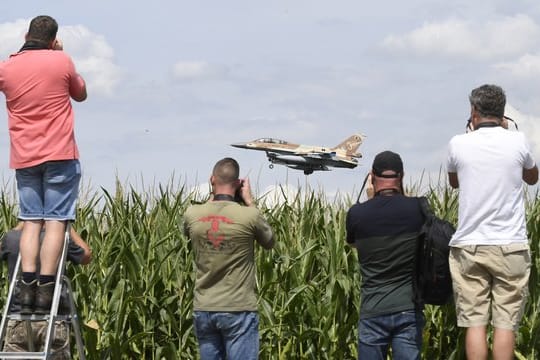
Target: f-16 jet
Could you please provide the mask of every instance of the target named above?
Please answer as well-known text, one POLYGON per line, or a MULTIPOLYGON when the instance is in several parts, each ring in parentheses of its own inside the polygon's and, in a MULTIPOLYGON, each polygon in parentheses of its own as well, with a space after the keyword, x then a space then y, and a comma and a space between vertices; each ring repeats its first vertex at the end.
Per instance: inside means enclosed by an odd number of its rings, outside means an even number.
POLYGON ((365 137, 361 134, 354 134, 336 146, 332 147, 313 146, 293 143, 275 138, 260 138, 249 142, 230 144, 234 147, 253 150, 265 151, 270 164, 269 166, 272 170, 275 164, 280 164, 294 169, 303 170, 305 175, 309 175, 316 171, 328 171, 331 167, 340 168, 355 168, 358 164, 358 159, 363 156, 357 150, 365 137))

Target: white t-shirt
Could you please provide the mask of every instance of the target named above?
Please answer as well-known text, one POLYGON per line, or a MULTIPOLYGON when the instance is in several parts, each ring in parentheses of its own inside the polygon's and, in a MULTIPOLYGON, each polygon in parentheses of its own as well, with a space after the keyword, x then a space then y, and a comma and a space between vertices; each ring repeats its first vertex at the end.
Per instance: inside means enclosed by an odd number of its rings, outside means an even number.
POLYGON ((457 173, 459 184, 459 202, 458 227, 450 243, 451 246, 475 245, 504 245, 512 243, 528 243, 527 239, 522 176, 523 169, 532 169, 535 164, 529 145, 523 133, 508 130, 498 127, 481 128, 470 133, 455 136, 451 139, 448 149, 447 170, 451 173, 457 173))

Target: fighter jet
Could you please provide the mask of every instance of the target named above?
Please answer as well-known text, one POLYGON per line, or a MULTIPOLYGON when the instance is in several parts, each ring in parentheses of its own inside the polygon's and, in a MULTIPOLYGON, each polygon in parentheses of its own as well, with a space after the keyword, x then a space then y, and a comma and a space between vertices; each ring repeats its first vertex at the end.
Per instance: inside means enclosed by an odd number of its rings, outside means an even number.
POLYGON ((336 146, 331 148, 298 144, 291 143, 283 140, 272 138, 260 138, 249 142, 230 144, 234 147, 253 150, 265 151, 268 159, 270 162, 269 168, 273 168, 275 164, 281 164, 294 169, 303 170, 305 175, 309 175, 316 171, 329 171, 330 167, 343 168, 355 168, 358 164, 357 158, 363 157, 360 153, 356 151, 364 139, 364 135, 360 134, 354 134, 336 146))

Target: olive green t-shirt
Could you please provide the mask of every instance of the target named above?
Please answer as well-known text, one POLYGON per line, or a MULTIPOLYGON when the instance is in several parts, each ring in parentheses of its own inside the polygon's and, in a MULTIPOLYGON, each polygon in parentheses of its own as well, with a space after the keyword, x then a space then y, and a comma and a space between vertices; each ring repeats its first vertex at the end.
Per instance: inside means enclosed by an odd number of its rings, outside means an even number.
POLYGON ((273 244, 273 234, 270 227, 260 212, 257 208, 244 206, 232 201, 210 201, 204 204, 189 207, 184 216, 184 230, 192 241, 196 268, 196 279, 194 295, 194 311, 218 311, 222 312, 245 311, 257 311, 256 285, 255 280, 256 272, 254 258, 254 242, 256 241, 265 248, 271 248, 273 244))

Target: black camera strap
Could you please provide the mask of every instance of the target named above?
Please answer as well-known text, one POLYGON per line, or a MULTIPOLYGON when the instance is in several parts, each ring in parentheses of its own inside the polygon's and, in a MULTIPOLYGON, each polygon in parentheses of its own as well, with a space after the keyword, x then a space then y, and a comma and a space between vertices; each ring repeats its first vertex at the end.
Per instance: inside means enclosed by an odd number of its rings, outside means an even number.
POLYGON ((367 181, 369 177, 369 172, 365 177, 361 188, 357 198, 357 203, 360 203, 360 199, 366 185, 367 181))
MULTIPOLYGON (((494 124, 491 122, 489 123, 483 123, 478 125, 477 128, 477 129, 483 127, 491 127, 500 126, 500 124, 495 123, 495 125, 486 125, 489 124, 494 124)), ((509 117, 505 115, 503 118, 513 123, 515 127, 516 130, 519 131, 519 129, 516 121, 509 117)), ((467 121, 466 128, 467 129, 469 129, 472 121, 470 117, 467 121)))
POLYGON ((504 116, 504 120, 505 119, 512 122, 514 124, 515 128, 515 129, 519 131, 519 129, 516 121, 515 121, 511 118, 507 116, 504 116))
POLYGON ((227 194, 215 194, 213 198, 213 201, 235 201, 235 197, 231 195, 227 194))
POLYGON ((484 128, 488 128, 500 126, 500 124, 496 122, 484 122, 476 125, 476 129, 484 128))
POLYGON ((390 196, 400 194, 402 193, 397 189, 393 188, 389 188, 387 189, 382 189, 375 193, 375 196, 390 196))
POLYGON ((27 40, 23 45, 19 51, 20 52, 28 50, 38 50, 49 49, 48 44, 42 41, 36 40, 27 40))

